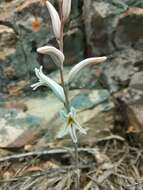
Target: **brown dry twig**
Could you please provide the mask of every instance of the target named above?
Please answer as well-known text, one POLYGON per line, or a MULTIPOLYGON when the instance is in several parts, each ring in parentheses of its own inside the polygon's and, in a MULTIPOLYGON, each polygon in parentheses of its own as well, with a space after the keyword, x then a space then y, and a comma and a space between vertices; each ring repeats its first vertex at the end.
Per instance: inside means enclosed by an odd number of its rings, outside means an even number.
MULTIPOLYGON (((64 166, 60 168, 53 168, 46 171, 37 173, 29 176, 30 175, 26 176, 20 176, 6 180, 0 180, 0 183, 6 183, 20 180, 24 180, 28 178, 34 178, 42 176, 47 175, 50 177, 52 177, 56 176, 60 174, 64 174, 71 170, 75 170, 76 169, 75 165, 71 165, 69 166, 64 166)), ((93 163, 95 164, 80 165, 80 164, 78 165, 79 169, 83 169, 96 167, 94 166, 97 164, 93 163)))
MULTIPOLYGON (((15 160, 28 157, 33 156, 39 156, 50 155, 61 154, 65 154, 74 152, 74 149, 70 148, 72 149, 55 148, 55 149, 44 150, 40 151, 35 151, 26 153, 16 154, 13 155, 0 158, 0 162, 9 161, 15 160)), ((99 155, 99 153, 97 149, 95 148, 78 148, 78 152, 87 152, 93 154, 94 154, 98 153, 99 155)))

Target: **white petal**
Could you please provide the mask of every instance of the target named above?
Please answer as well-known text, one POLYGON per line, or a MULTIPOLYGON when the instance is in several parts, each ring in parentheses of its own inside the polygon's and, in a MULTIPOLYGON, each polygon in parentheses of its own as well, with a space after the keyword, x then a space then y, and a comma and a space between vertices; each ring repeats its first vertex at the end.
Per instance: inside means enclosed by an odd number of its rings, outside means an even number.
POLYGON ((73 67, 70 72, 68 76, 68 82, 70 82, 76 77, 78 72, 82 70, 80 69, 82 69, 86 66, 90 64, 95 64, 103 62, 108 58, 104 56, 103 57, 99 57, 95 58, 97 57, 89 58, 88 58, 80 62, 73 67))
POLYGON ((78 122, 74 120, 75 123, 74 126, 78 131, 79 129, 79 132, 83 134, 87 134, 86 129, 82 128, 78 122))
POLYGON ((73 107, 71 107, 70 110, 70 112, 73 118, 74 119, 76 115, 76 109, 73 107))
POLYGON ((64 121, 66 121, 68 117, 68 116, 64 110, 61 110, 60 113, 60 118, 64 121))
POLYGON ((71 126, 69 126, 69 132, 72 139, 74 143, 78 143, 77 142, 76 130, 75 127, 71 126))
POLYGON ((46 1, 46 4, 49 11, 49 13, 51 17, 53 30, 55 35, 58 40, 60 37, 61 23, 59 15, 54 6, 48 1, 46 1))
POLYGON ((71 8, 71 0, 63 0, 62 8, 63 14, 63 18, 65 22, 68 18, 70 14, 71 8))
POLYGON ((44 46, 39 48, 38 47, 37 52, 43 54, 48 54, 50 57, 51 55, 51 57, 57 66, 60 67, 63 63, 65 58, 63 53, 59 50, 56 48, 52 46, 44 46))
POLYGON ((38 82, 30 86, 34 89, 32 90, 35 90, 39 87, 43 85, 43 83, 42 82, 38 82))
POLYGON ((35 70, 36 76, 39 78, 39 82, 41 83, 37 83, 37 87, 35 86, 36 84, 34 85, 34 89, 38 87, 39 87, 40 84, 45 86, 49 86, 56 96, 64 103, 65 103, 65 97, 63 89, 59 84, 50 78, 45 75, 42 71, 42 67, 41 65, 40 69, 35 68, 35 70))
POLYGON ((62 138, 68 134, 69 133, 69 129, 66 124, 64 127, 62 127, 56 136, 56 138, 62 138))

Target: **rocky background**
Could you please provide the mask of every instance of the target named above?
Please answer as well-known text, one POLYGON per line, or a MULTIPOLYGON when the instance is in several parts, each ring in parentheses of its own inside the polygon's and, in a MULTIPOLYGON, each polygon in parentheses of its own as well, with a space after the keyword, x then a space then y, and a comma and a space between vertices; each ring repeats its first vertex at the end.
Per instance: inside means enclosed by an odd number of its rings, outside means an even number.
MULTIPOLYGON (((116 123, 116 131, 121 131, 124 137, 127 132, 135 134, 143 142, 143 121, 142 117, 143 109, 143 23, 143 0, 73 0, 71 17, 66 27, 65 36, 65 43, 66 65, 65 74, 69 69, 69 67, 86 57, 107 55, 108 59, 107 62, 98 67, 93 67, 85 69, 80 77, 71 85, 71 89, 76 89, 76 100, 73 100, 73 104, 83 110, 86 110, 80 118, 87 117, 83 122, 86 125, 99 124, 99 128, 106 125, 109 120, 109 128, 116 123), (104 112, 115 106, 115 110, 118 114, 117 118, 111 119, 110 112, 104 112), (94 105, 102 105, 103 113, 99 115, 99 109, 94 105), (84 89, 82 96, 77 95, 81 92, 80 88, 84 89), (87 118, 92 115, 89 108, 94 110, 92 117, 87 118), (124 126, 123 130, 117 125, 124 126), (97 116, 95 120, 95 115, 97 116)), ((1 0, 0 5, 0 96, 2 101, 6 97, 17 97, 29 94, 34 94, 29 86, 36 80, 33 70, 43 64, 46 73, 58 80, 58 74, 55 66, 48 57, 36 53, 37 48, 47 44, 55 44, 54 37, 51 31, 52 30, 49 15, 46 7, 42 7, 41 0, 1 0)), ((38 110, 41 104, 29 99, 26 103, 26 108, 22 106, 22 109, 28 109, 29 112, 38 116, 42 116, 38 110), (35 105, 34 109, 31 105, 35 105)), ((48 99, 40 99, 43 106, 48 99)), ((8 108, 18 106, 13 104, 8 104, 8 108)), ((56 111, 60 108, 56 102, 56 111)), ((31 119, 36 122, 40 123, 39 120, 31 119)), ((41 89, 44 93, 46 89, 41 89)), ((54 3, 55 1, 50 1, 54 3)), ((21 103, 19 106, 21 108, 21 103)))
MULTIPOLYGON (((129 85, 133 86, 134 83, 141 75, 142 65, 143 35, 143 11, 142 7, 143 5, 140 1, 114 1, 110 0, 106 1, 94 0, 83 1, 78 0, 74 0, 71 18, 65 32, 65 53, 67 58, 66 63, 68 65, 74 64, 86 57, 105 55, 109 57, 108 61, 105 65, 105 73, 107 80, 117 86, 115 88, 126 87, 129 85)), ((0 4, 0 84, 1 82, 0 91, 7 93, 11 95, 17 95, 16 92, 19 94, 22 90, 26 91, 34 76, 33 69, 42 64, 48 73, 55 69, 55 65, 47 57, 36 54, 36 48, 46 44, 54 44, 54 37, 51 31, 51 24, 48 12, 46 7, 42 7, 41 0, 35 0, 27 1, 19 0, 3 0, 0 4)), ((115 91, 116 89, 110 85, 111 90, 115 91)))

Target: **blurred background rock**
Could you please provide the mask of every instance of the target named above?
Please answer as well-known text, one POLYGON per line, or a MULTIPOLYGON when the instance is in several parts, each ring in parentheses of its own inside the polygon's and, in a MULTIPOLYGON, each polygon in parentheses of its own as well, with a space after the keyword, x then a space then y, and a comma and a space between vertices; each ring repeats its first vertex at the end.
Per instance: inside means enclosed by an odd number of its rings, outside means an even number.
MULTIPOLYGON (((104 99, 99 102, 103 103, 105 96, 101 93, 106 91, 106 94, 114 95, 122 100, 131 109, 126 109, 130 125, 131 127, 135 123, 139 123, 138 126, 139 130, 138 134, 143 131, 143 121, 142 117, 143 107, 143 84, 142 80, 143 72, 143 1, 141 0, 73 0, 71 16, 66 26, 65 35, 64 33, 65 47, 66 63, 65 73, 67 73, 73 64, 75 64, 85 58, 93 56, 101 56, 105 55, 109 58, 105 63, 98 66, 93 66, 84 69, 80 78, 76 79, 71 85, 71 89, 78 89, 82 88, 92 90, 88 93, 92 95, 94 89, 99 90, 101 99, 104 99), (131 120, 133 114, 135 119, 131 120)), ((41 0, 1 0, 0 3, 0 94, 1 102, 9 97, 20 97, 24 95, 33 95, 32 89, 30 88, 30 84, 37 80, 34 72, 34 68, 43 65, 45 73, 48 74, 58 81, 58 73, 55 66, 52 62, 49 57, 37 54, 36 50, 37 48, 47 44, 53 44, 56 46, 52 30, 51 23, 47 8, 42 5, 41 0)), ((58 8, 57 1, 50 1, 58 8)), ((40 94, 40 90, 39 90, 35 94, 40 94)), ((93 107, 89 105, 85 109, 93 107)), ((39 103, 38 107, 33 109, 39 109, 39 103)), ((99 121, 99 127, 101 124, 99 119, 99 121)), ((92 114, 89 111, 89 116, 92 114)), ((44 91, 45 88, 40 89, 44 91)))

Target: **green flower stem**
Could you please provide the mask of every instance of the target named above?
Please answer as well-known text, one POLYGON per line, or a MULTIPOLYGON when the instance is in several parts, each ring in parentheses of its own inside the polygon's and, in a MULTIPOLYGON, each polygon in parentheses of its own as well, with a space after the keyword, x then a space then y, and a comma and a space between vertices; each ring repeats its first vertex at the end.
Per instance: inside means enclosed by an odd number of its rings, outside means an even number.
POLYGON ((64 80, 63 70, 63 66, 61 69, 60 67, 60 73, 61 83, 64 91, 65 97, 65 107, 67 111, 67 113, 70 112, 70 104, 68 99, 68 95, 66 87, 64 80))
MULTIPOLYGON (((78 159, 78 144, 73 142, 74 146, 75 154, 75 165, 76 169, 75 173, 76 171, 75 182, 75 190, 80 190, 80 182, 79 171, 78 164, 79 166, 78 159)), ((68 96, 68 87, 67 89, 65 84, 63 70, 63 65, 61 65, 60 70, 60 74, 61 82, 64 92, 66 101, 65 106, 65 107, 67 111, 68 114, 70 111, 70 104, 68 96)), ((61 1, 60 9, 61 19, 61 27, 60 38, 58 42, 59 42, 59 47, 61 52, 63 52, 63 48, 64 44, 63 45, 64 29, 64 22, 63 18, 62 7, 63 1, 61 1)))
MULTIPOLYGON (((70 105, 69 101, 68 94, 64 79, 63 69, 63 65, 61 65, 60 70, 60 76, 61 82, 64 92, 66 101, 65 106, 65 107, 67 111, 67 113, 70 112, 70 105)), ((61 8, 60 13, 61 11, 61 25, 60 38, 58 42, 59 42, 59 48, 62 53, 63 51, 63 38, 64 24, 63 16, 62 9, 62 3, 64 2, 61 2, 60 10, 61 8)))
POLYGON ((80 190, 80 180, 79 167, 78 153, 78 144, 76 143, 74 143, 75 155, 75 165, 76 169, 75 173, 76 171, 75 182, 75 190, 80 190))

